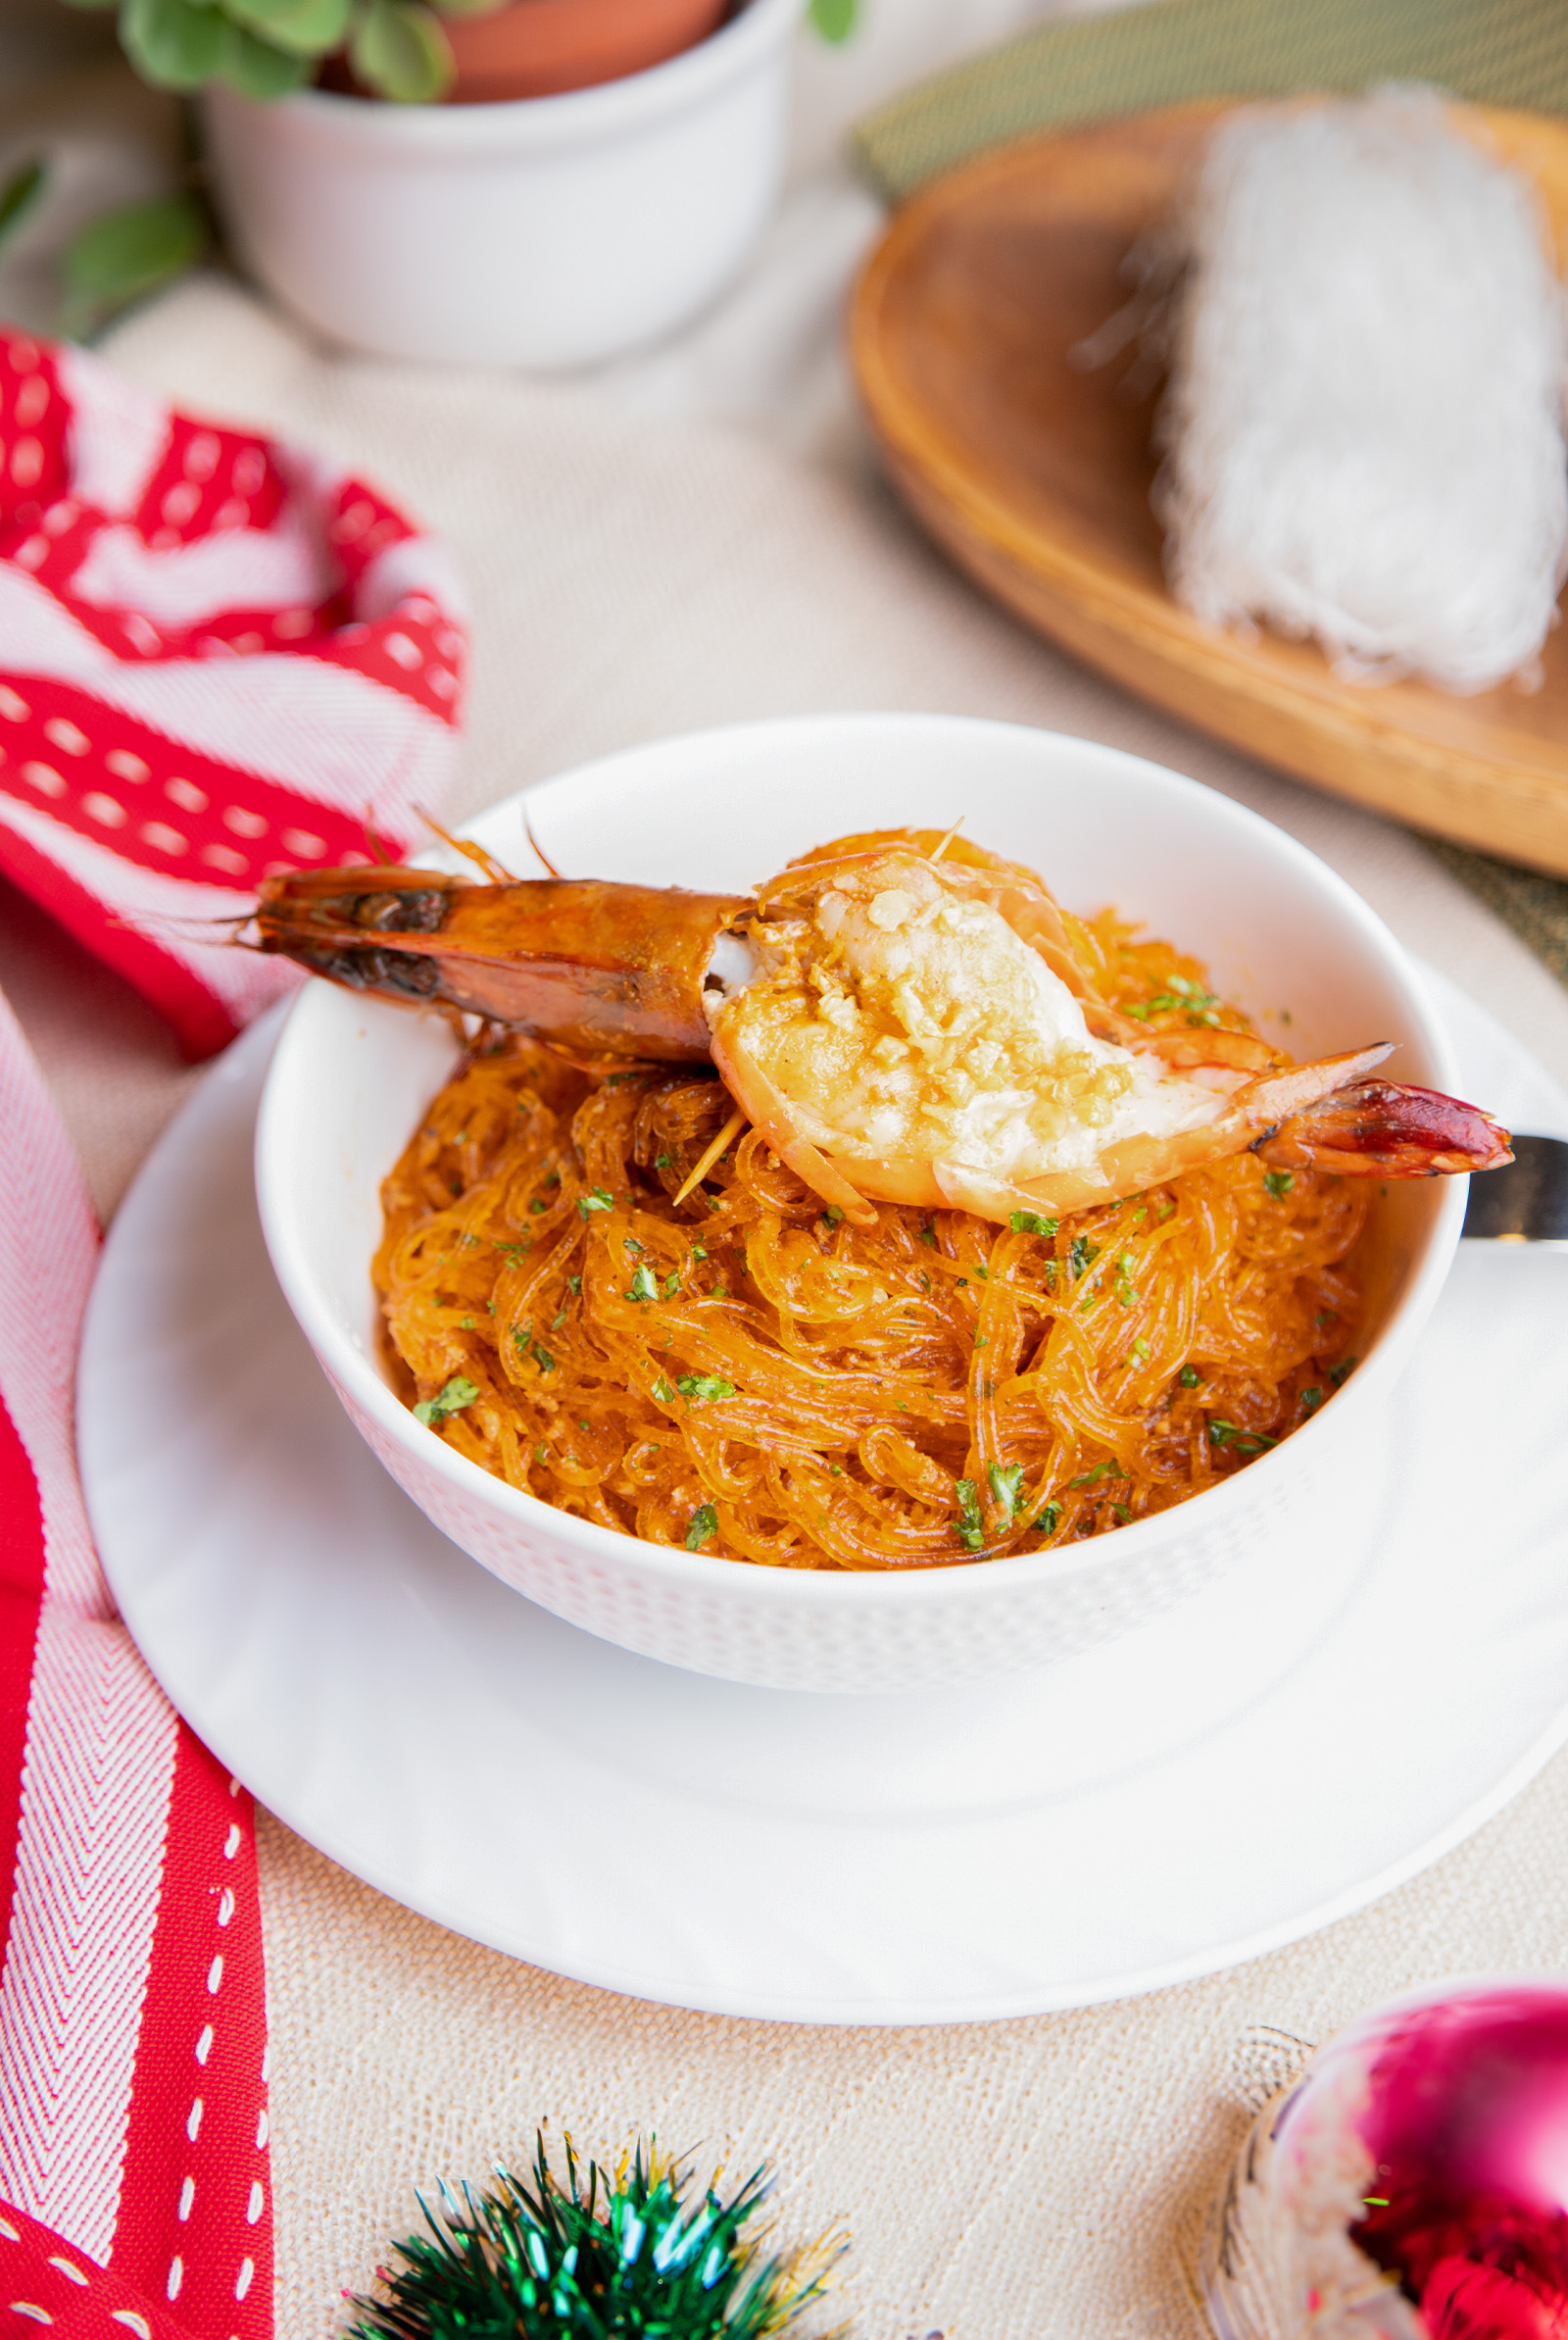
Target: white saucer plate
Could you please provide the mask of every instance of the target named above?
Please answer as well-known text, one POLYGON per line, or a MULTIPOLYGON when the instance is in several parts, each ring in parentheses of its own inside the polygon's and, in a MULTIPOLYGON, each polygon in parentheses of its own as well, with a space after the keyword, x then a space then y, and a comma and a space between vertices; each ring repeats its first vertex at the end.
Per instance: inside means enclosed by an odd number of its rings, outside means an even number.
MULTIPOLYGON (((995 2018, 1091 2003, 1212 1971, 1305 1934, 1382 1894, 1463 1839, 1517 1792, 1568 1734, 1568 1382, 1560 1369, 1568 1258, 1528 1248, 1466 1244, 1411 1367, 1284 1571, 1268 1551, 1172 1615, 1053 1669, 967 1688, 837 1698, 750 1688, 666 1668, 584 1635, 519 1598, 443 1539, 387 1477, 340 1411, 276 1289, 256 1222, 251 1165, 255 1107, 276 1023, 233 1046, 162 1139, 113 1225, 88 1317, 79 1382, 79 1456, 95 1535, 120 1606, 158 1678, 209 1746, 292 1828, 374 1887, 467 1936, 560 1972, 635 1996, 734 2015, 840 2024, 995 2018)), ((1568 1102, 1510 1035, 1434 972, 1467 1093, 1515 1125, 1568 1136, 1568 1102)))

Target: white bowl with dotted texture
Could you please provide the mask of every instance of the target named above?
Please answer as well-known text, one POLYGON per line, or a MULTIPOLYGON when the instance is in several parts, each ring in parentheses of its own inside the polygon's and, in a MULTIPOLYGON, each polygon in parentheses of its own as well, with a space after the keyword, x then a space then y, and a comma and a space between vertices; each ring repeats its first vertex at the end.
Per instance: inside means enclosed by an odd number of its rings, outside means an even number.
MULTIPOLYGON (((1343 1493, 1352 1431, 1375 1436, 1384 1402, 1437 1298, 1460 1232, 1467 1180, 1395 1183, 1380 1206, 1383 1234, 1358 1369, 1316 1419, 1227 1482, 1171 1511, 1063 1551, 902 1574, 777 1570, 640 1541, 568 1517, 478 1469, 415 1420, 379 1370, 369 1263, 380 1233, 379 1186, 456 1057, 442 1020, 313 981, 292 1009, 270 1069, 258 1125, 257 1171, 262 1220, 279 1283, 347 1413, 391 1475, 447 1535, 520 1594, 606 1640, 698 1672, 793 1689, 861 1692, 937 1684, 1036 1668, 1136 1627, 1266 1542, 1282 1568, 1304 1566, 1343 1493)), ((654 743, 580 768, 528 792, 528 821, 552 863, 567 873, 718 889, 751 886, 815 842, 873 825, 964 823, 974 840, 1036 866, 1067 906, 1089 912, 1109 903, 1204 959, 1220 992, 1246 1008, 1302 1057, 1395 1039, 1391 1077, 1451 1090, 1451 1055, 1412 967, 1388 929, 1340 878, 1280 829, 1178 774, 1091 743, 1010 725, 941 717, 874 714, 758 722, 654 743)), ((466 825, 511 868, 530 868, 519 796, 466 825)))

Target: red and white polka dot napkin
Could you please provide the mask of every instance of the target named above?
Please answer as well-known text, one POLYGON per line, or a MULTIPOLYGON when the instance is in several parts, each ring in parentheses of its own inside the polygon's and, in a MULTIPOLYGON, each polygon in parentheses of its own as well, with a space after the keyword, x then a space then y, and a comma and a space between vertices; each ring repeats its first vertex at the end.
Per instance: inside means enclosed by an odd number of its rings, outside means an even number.
POLYGON ((98 1233, 70 1143, 18 1025, 0 999, 0 1074, 5 1152, 0 1186, 0 2320, 113 2340, 265 2340, 273 2328, 265 1991, 251 1800, 175 1716, 119 1618, 93 1546, 74 1465, 72 1398, 79 1325, 97 1259, 98 1233))
POLYGON ((394 853, 408 850, 421 832, 416 810, 438 807, 454 763, 466 643, 461 589, 446 552, 367 486, 318 460, 266 439, 188 419, 86 353, 0 330, 0 866, 168 1015, 193 1057, 214 1051, 295 975, 287 966, 212 941, 213 923, 244 915, 260 877, 274 868, 369 862, 366 822, 394 853))
MULTIPOLYGON (((450 777, 466 644, 459 591, 442 550, 363 484, 272 441, 184 419, 88 355, 0 330, 0 867, 166 1012, 192 1056, 220 1048, 295 971, 213 939, 215 922, 243 917, 271 868, 370 861, 366 822, 392 851, 408 850, 450 777)), ((114 2340, 266 2340, 272 2318, 264 1971, 251 1801, 178 1719, 120 1621, 93 1547, 74 1460, 72 1399, 76 1344, 99 1239, 72 1148, 18 1026, 0 999, 0 2317, 114 2340)))

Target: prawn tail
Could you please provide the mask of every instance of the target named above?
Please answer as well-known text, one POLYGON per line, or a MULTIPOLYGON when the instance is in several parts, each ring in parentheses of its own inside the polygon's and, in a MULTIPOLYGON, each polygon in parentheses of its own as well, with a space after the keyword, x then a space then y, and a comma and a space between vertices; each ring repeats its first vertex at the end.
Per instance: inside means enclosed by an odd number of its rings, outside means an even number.
POLYGON ((1274 1168, 1310 1167, 1343 1174, 1407 1178, 1484 1170, 1512 1161, 1509 1133, 1478 1109, 1437 1091, 1366 1078, 1332 1092, 1287 1118, 1257 1140, 1252 1150, 1274 1168))

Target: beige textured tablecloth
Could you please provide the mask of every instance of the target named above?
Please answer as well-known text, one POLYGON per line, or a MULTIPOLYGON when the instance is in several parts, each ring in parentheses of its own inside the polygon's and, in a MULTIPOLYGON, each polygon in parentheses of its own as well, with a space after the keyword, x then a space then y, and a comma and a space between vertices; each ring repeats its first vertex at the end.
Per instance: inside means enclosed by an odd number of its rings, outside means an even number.
MULTIPOLYGON (((387 2237, 415 2223, 414 2187, 525 2161, 537 2121, 612 2151, 640 2124, 669 2143, 775 2160, 792 2232, 847 2221, 855 2242, 844 2301, 864 2340, 1155 2340, 1200 2329, 1181 2269, 1245 2118, 1228 2076, 1240 2035, 1262 2022, 1313 2039, 1388 1993, 1457 1969, 1568 1966, 1568 1755, 1499 1818, 1418 1881, 1304 1944, 1205 1982, 1093 2011, 990 2025, 848 2032, 709 2018, 609 1996, 482 1951, 387 1903, 270 1821, 261 1835, 271 2012, 280 2335, 297 2340, 331 2330, 342 2286, 364 2284, 387 2237)), ((683 726, 808 709, 897 707, 979 713, 1076 731, 1172 764, 1272 817, 1344 871, 1411 946, 1446 968, 1568 1081, 1568 994, 1407 836, 1259 770, 1102 684, 985 606, 912 532, 852 446, 834 471, 798 464, 736 430, 654 423, 586 391, 321 358, 230 288, 196 284, 120 333, 119 359, 188 403, 272 424, 352 457, 455 541, 478 605, 473 698, 459 814, 585 756, 683 726)), ((158 1020, 14 895, 0 893, 0 973, 53 1079, 105 1211, 190 1082, 158 1020)))

